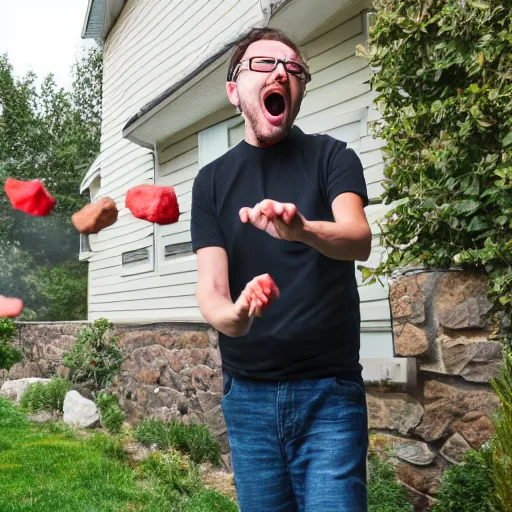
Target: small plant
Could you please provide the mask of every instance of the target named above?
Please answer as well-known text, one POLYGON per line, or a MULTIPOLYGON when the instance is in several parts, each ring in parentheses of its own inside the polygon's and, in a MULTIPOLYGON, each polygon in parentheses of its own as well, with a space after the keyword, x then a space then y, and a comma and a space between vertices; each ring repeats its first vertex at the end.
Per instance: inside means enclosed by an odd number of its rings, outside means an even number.
POLYGON ((490 505, 494 489, 492 481, 492 452, 488 449, 482 449, 478 451, 469 450, 462 465, 449 467, 444 473, 441 482, 440 493, 435 497, 440 501, 433 510, 437 512, 490 512, 494 509, 490 505))
POLYGON ((122 352, 117 347, 117 340, 113 332, 113 325, 107 320, 102 318, 97 320, 78 334, 78 339, 69 353, 64 356, 64 365, 70 369, 70 378, 72 382, 90 385, 96 390, 103 389, 111 385, 115 378, 119 374, 123 358, 122 352))
POLYGON ((121 431, 121 427, 126 417, 124 412, 121 408, 117 397, 113 393, 103 390, 95 396, 95 401, 100 413, 101 423, 109 432, 116 434, 121 431))
POLYGON ((135 433, 135 439, 140 442, 148 445, 155 444, 160 448, 166 448, 171 446, 176 449, 189 455, 192 461, 198 464, 209 460, 214 466, 220 466, 220 444, 215 440, 212 437, 206 426, 194 424, 189 425, 176 421, 167 424, 161 420, 155 419, 146 419, 137 429, 135 433))
POLYGON ((139 442, 146 445, 156 445, 158 448, 165 449, 171 446, 172 442, 168 426, 164 421, 153 418, 147 418, 138 426, 134 434, 135 439, 139 442))
POLYGON ((375 455, 368 456, 370 478, 368 484, 368 508, 369 512, 412 512, 413 508, 407 498, 405 490, 396 477, 394 470, 390 463, 375 455))
POLYGON ((495 429, 495 435, 492 441, 493 455, 493 470, 492 475, 494 484, 496 491, 494 497, 494 505, 497 512, 503 512, 512 510, 512 480, 511 476, 512 470, 512 347, 505 345, 504 352, 504 361, 496 378, 490 381, 501 402, 501 406, 493 421, 495 429))
POLYGON ((40 411, 57 411, 62 412, 65 394, 73 388, 72 384, 63 378, 55 377, 48 383, 37 382, 29 385, 27 389, 23 394, 20 401, 20 406, 21 410, 32 413, 40 411))
POLYGON ((22 360, 23 356, 22 352, 16 348, 12 346, 12 340, 16 333, 16 329, 14 321, 9 318, 0 318, 0 370, 10 370, 11 367, 22 360))
POLYGON ((195 466, 188 461, 186 457, 174 452, 171 452, 163 454, 153 453, 142 463, 142 472, 144 476, 156 479, 160 485, 164 486, 170 496, 178 498, 181 495, 191 495, 200 488, 200 479, 199 474, 195 466))

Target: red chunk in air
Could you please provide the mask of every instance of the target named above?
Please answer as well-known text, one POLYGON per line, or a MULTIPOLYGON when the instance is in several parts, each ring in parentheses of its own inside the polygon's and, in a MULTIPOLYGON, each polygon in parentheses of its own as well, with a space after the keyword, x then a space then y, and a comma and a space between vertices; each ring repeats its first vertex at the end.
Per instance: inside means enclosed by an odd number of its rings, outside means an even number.
POLYGON ((130 210, 134 217, 162 225, 174 223, 178 221, 180 213, 177 198, 173 187, 142 184, 129 189, 126 196, 126 207, 130 210))
POLYGON ((7 298, 0 295, 0 317, 16 317, 20 315, 23 309, 23 303, 20 299, 16 298, 7 298))
POLYGON ((71 219, 73 224, 78 231, 83 234, 94 234, 114 224, 118 218, 118 212, 115 201, 107 196, 85 206, 79 211, 74 214, 71 219))
POLYGON ((52 211, 55 205, 56 201, 48 192, 40 180, 21 181, 9 177, 5 182, 4 189, 13 207, 30 215, 37 216, 46 216, 52 211))

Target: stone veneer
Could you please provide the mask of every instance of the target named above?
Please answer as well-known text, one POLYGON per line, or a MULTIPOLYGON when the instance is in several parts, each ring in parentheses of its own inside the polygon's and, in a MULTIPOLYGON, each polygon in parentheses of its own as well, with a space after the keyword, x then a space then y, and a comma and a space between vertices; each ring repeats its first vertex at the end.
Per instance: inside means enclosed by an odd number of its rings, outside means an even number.
MULTIPOLYGON (((493 340, 488 317, 490 305, 486 297, 487 282, 481 275, 455 272, 431 272, 397 278, 391 282, 390 295, 396 354, 416 358, 418 372, 416 385, 405 389, 385 383, 366 387, 372 447, 377 450, 390 449, 398 477, 406 487, 417 511, 427 510, 435 500, 443 470, 451 464, 459 463, 469 448, 478 448, 492 437, 493 428, 490 418, 499 403, 489 384, 500 364, 501 352, 499 341, 493 340)), ((207 325, 195 324, 160 324, 115 326, 125 357, 122 374, 114 386, 129 420, 134 426, 148 416, 205 423, 221 444, 224 462, 230 467, 227 434, 220 407, 222 392, 222 375, 216 332, 207 325)), ((25 377, 46 377, 67 372, 62 365, 62 354, 72 346, 76 334, 87 323, 19 323, 17 344, 24 351, 25 361, 14 366, 9 373, 0 371, 0 385, 4 380, 25 377)))

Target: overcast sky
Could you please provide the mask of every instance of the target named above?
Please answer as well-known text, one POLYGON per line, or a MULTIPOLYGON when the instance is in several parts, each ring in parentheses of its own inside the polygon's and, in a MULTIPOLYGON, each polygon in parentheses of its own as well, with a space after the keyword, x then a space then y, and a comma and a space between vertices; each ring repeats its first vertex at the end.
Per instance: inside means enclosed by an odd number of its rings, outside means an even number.
POLYGON ((81 33, 87 7, 88 0, 0 0, 0 54, 7 54, 17 76, 24 76, 28 70, 34 71, 40 80, 49 73, 52 72, 58 85, 67 89, 71 88, 71 75, 70 68, 77 52, 82 45, 91 45, 93 41, 81 39, 81 33))

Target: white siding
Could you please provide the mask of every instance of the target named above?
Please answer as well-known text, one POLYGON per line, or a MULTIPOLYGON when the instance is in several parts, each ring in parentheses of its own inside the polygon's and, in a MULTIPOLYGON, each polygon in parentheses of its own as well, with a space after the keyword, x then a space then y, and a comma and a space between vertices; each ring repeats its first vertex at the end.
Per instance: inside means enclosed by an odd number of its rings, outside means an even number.
MULTIPOLYGON (((370 260, 365 264, 376 265, 383 252, 378 239, 379 230, 377 221, 388 208, 377 202, 382 191, 383 169, 381 150, 382 142, 368 135, 368 118, 374 97, 369 84, 370 74, 363 59, 355 56, 355 47, 364 40, 362 17, 356 16, 309 43, 304 47, 314 74, 296 124, 308 133, 322 132, 347 142, 359 155, 363 164, 369 195, 373 204, 367 207, 367 215, 374 235, 370 260)), ((194 180, 190 177, 198 170, 201 151, 213 151, 212 157, 220 156, 226 149, 234 146, 243 138, 245 129, 243 119, 239 116, 228 121, 220 123, 205 132, 190 136, 170 146, 159 148, 159 162, 158 183, 175 186, 181 197, 188 198, 194 180), (207 137, 202 146, 198 140, 207 137)), ((371 286, 360 286, 362 326, 362 357, 393 357, 388 288, 377 283, 371 286)), ((163 246, 172 243, 190 242, 189 215, 173 227, 159 227, 159 271, 164 272, 185 261, 193 262, 193 255, 175 256, 172 262, 163 259, 163 246)), ((179 288, 190 291, 190 296, 183 294, 183 304, 189 308, 193 300, 193 288, 179 288)), ((193 318, 202 319, 199 310, 190 309, 194 312, 193 318)), ((186 201, 182 210, 189 214, 190 203, 186 201)), ((187 269, 186 274, 192 278, 196 273, 187 269)), ((361 284, 361 272, 357 271, 358 284, 361 284)), ((174 287, 169 287, 170 294, 174 287)))
POLYGON ((152 152, 122 138, 122 130, 127 121, 146 104, 183 77, 218 49, 223 42, 234 37, 248 26, 261 22, 263 17, 259 0, 198 0, 194 2, 183 0, 128 0, 118 20, 109 35, 104 47, 103 114, 101 145, 101 188, 97 197, 109 196, 114 199, 120 212, 118 221, 112 226, 89 238, 92 254, 89 260, 89 320, 104 316, 114 321, 138 319, 200 320, 191 290, 195 279, 195 259, 188 257, 158 272, 155 263, 159 250, 169 241, 187 240, 190 214, 190 186, 198 168, 197 156, 197 136, 186 143, 184 155, 162 154, 171 163, 162 169, 161 184, 173 182, 178 193, 182 213, 179 223, 161 229, 153 224, 134 218, 125 206, 125 194, 131 187, 144 183, 155 184, 155 166, 152 152), (148 262, 122 267, 122 253, 155 246, 155 253, 148 262))
MULTIPOLYGON (((146 103, 182 77, 203 54, 247 25, 256 23, 261 13, 258 1, 200 0, 191 4, 182 0, 150 0, 143 2, 129 1, 108 39, 105 49, 104 116, 102 135, 102 188, 99 194, 114 197, 121 211, 118 223, 90 238, 92 250, 97 252, 90 259, 90 320, 103 316, 115 320, 164 320, 203 321, 196 304, 194 285, 197 277, 196 257, 189 253, 164 257, 165 246, 190 243, 191 188, 202 161, 200 134, 189 131, 182 140, 174 139, 158 148, 156 170, 152 153, 121 138, 121 131, 126 121, 146 103), (124 198, 128 189, 140 183, 175 186, 181 213, 179 223, 168 226, 157 226, 135 219, 124 206, 124 198), (122 263, 122 253, 154 246, 154 259, 126 272, 122 263)), ((378 243, 378 227, 376 222, 387 208, 377 202, 382 190, 383 166, 380 148, 383 142, 368 136, 368 121, 378 117, 372 103, 374 95, 369 84, 370 73, 364 60, 355 56, 355 46, 364 41, 362 16, 357 15, 310 41, 304 47, 313 75, 296 124, 307 133, 327 133, 348 143, 361 157, 372 205, 366 209, 374 237, 370 264, 376 264, 383 252, 378 243)), ((389 342, 383 352, 383 340, 390 340, 390 317, 387 288, 377 284, 360 288, 363 339, 367 338, 367 347, 380 347, 380 352, 369 354, 363 346, 361 357, 392 357, 392 347, 389 342)), ((244 127, 239 117, 229 123, 223 144, 232 148, 244 135, 244 127)))

